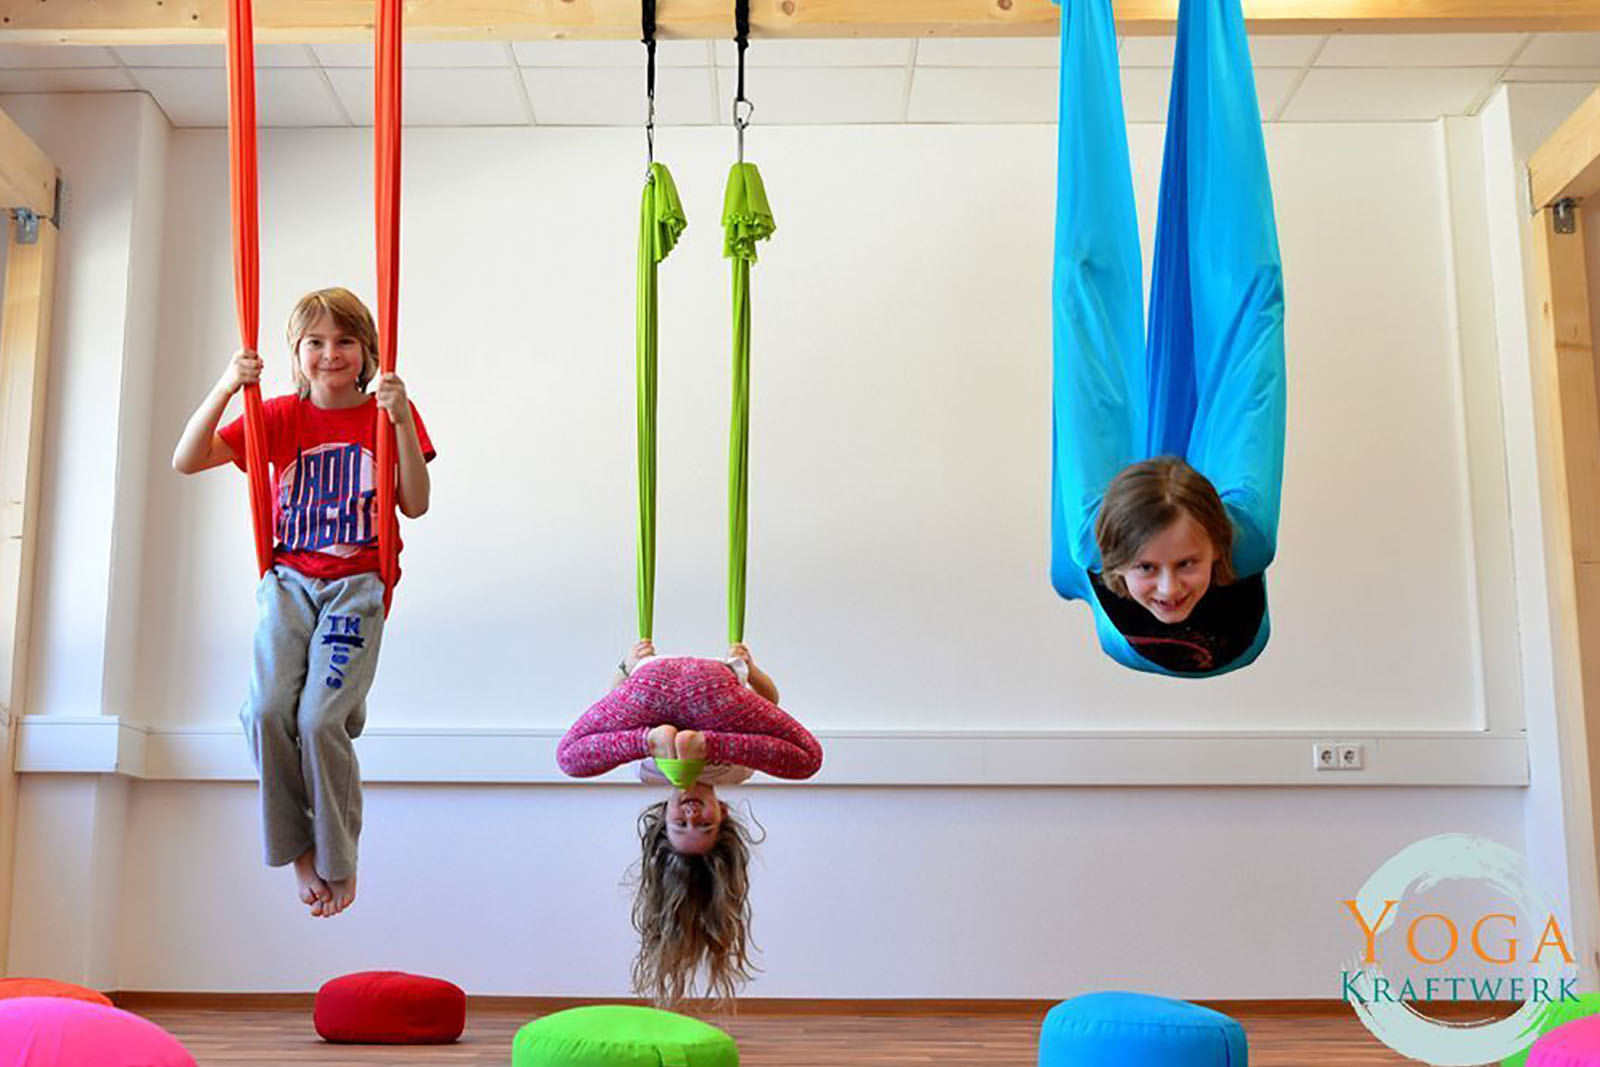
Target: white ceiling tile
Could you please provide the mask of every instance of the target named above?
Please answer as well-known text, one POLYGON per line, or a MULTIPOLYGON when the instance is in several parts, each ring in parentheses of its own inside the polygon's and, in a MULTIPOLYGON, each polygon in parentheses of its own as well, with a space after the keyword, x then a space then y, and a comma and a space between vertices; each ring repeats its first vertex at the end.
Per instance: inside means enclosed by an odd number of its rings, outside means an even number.
POLYGON ((1325 38, 1320 35, 1253 35, 1248 40, 1253 63, 1256 68, 1300 68, 1310 62, 1325 38))
POLYGON ((1122 70, 1121 75, 1125 116, 1127 122, 1162 122, 1166 120, 1171 77, 1171 70, 1167 68, 1130 68, 1122 70))
MULTIPOLYGON (((523 67, 521 73, 531 99, 536 121, 544 125, 644 126, 646 106, 643 83, 629 72, 612 69, 540 68, 523 67)), ((658 70, 657 93, 657 123, 665 125, 709 125, 715 121, 712 109, 712 74, 710 70, 670 69, 658 70)))
MULTIPOLYGON (((1127 122, 1161 123, 1167 120, 1172 72, 1171 68, 1135 67, 1121 70, 1125 116, 1127 122)), ((1289 94, 1301 74, 1297 69, 1265 68, 1254 72, 1259 107, 1263 121, 1272 118, 1289 94)))
POLYGON ((62 69, 78 67, 117 67, 117 62, 109 48, 48 44, 29 45, 0 44, 0 69, 62 69))
MULTIPOLYGON (((755 102, 754 124, 796 124, 800 125, 890 123, 902 121, 907 74, 903 68, 835 67, 820 69, 789 68, 764 70, 756 77, 747 78, 746 95, 755 102)), ((720 71, 718 77, 719 99, 718 116, 728 116, 731 110, 736 78, 732 71, 720 71)))
MULTIPOLYGON (((319 69, 258 69, 257 83, 258 123, 262 126, 286 127, 346 126, 346 122, 319 69)), ((220 90, 225 98, 225 88, 220 90)))
POLYGON ((99 92, 131 90, 136 88, 124 70, 119 67, 105 68, 75 68, 58 70, 36 69, 0 70, 0 93, 99 92))
POLYGON ((933 67, 919 67, 913 78, 909 112, 909 121, 929 123, 1052 123, 1056 119, 1058 84, 1056 71, 1048 69, 989 68, 985 69, 933 67))
MULTIPOLYGON (((508 69, 463 68, 453 69, 418 68, 405 71, 403 83, 402 120, 406 126, 450 126, 527 125, 528 119, 516 70, 508 69)), ((351 68, 327 69, 326 74, 351 120, 359 126, 373 124, 374 90, 370 71, 351 68)))
MULTIPOLYGON (((1253 63, 1257 68, 1302 67, 1308 63, 1324 39, 1319 36, 1256 35, 1249 38, 1249 46, 1253 63)), ((1153 35, 1149 36, 1131 36, 1123 39, 1119 53, 1119 61, 1125 67, 1171 67, 1174 63, 1176 41, 1172 35, 1153 35)))
POLYGON ((1284 121, 1432 121, 1442 116, 1464 113, 1492 84, 1495 72, 1484 69, 1311 69, 1283 115, 1284 121))
POLYGON ((1255 72, 1255 80, 1259 107, 1263 122, 1272 119, 1286 101, 1300 78, 1300 70, 1285 68, 1258 68, 1255 72))
POLYGON ((1510 68, 1503 79, 1508 82, 1527 83, 1583 83, 1600 82, 1600 66, 1582 67, 1517 67, 1510 68))
MULTIPOLYGON (((509 67, 513 62, 503 42, 433 41, 405 43, 403 50, 403 62, 406 69, 438 68, 509 67)), ((375 49, 373 43, 324 43, 311 45, 318 62, 325 68, 370 68, 374 65, 375 49)))
POLYGON ((917 43, 916 62, 918 67, 1058 67, 1060 44, 1057 36, 1024 38, 924 38, 917 43))
POLYGON ((1169 35, 1157 35, 1155 36, 1132 36, 1124 38, 1119 53, 1119 61, 1125 67, 1170 67, 1174 64, 1175 46, 1175 38, 1169 35))
MULTIPOLYGON (((512 43, 518 65, 529 67, 637 67, 642 73, 646 60, 646 50, 639 41, 538 41, 512 43)), ((658 40, 656 56, 658 69, 666 67, 705 67, 711 65, 708 42, 700 40, 658 40)))
MULTIPOLYGON (((226 67, 226 47, 221 44, 195 44, 191 45, 148 45, 118 46, 115 50, 123 63, 130 67, 167 68, 208 68, 221 69, 226 67)), ((316 65, 306 45, 292 44, 257 44, 255 52, 256 67, 307 67, 316 65)))
MULTIPOLYGON (((803 67, 816 68, 858 66, 904 66, 910 61, 911 41, 907 39, 877 38, 808 40, 786 39, 759 39, 752 41, 746 55, 746 67, 803 67)), ((717 66, 733 68, 737 63, 736 48, 731 40, 719 40, 714 44, 717 66)))
POLYGON ((1527 34, 1418 34, 1414 35, 1333 35, 1317 60, 1317 67, 1498 67, 1509 63, 1527 39, 1527 34))
POLYGON ((1547 33, 1536 35, 1527 48, 1518 58, 1517 66, 1528 66, 1587 67, 1600 65, 1600 33, 1547 33))
POLYGON ((225 78, 218 70, 192 68, 140 68, 130 72, 138 85, 152 96, 175 127, 226 127, 228 120, 228 102, 225 78))

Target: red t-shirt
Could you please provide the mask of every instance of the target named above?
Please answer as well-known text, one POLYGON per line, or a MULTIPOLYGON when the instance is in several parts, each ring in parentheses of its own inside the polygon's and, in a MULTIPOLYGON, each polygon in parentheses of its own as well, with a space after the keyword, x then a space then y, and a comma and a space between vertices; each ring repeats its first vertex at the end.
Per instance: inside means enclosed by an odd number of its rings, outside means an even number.
MULTIPOLYGON (((268 457, 274 493, 274 560, 310 577, 331 580, 379 570, 375 517, 375 457, 378 417, 385 417, 370 395, 361 405, 345 409, 325 409, 292 394, 269 399, 264 404, 268 457)), ((217 431, 233 452, 235 464, 243 471, 245 464, 244 426, 242 416, 217 431)), ((424 459, 430 462, 436 455, 421 417, 414 404, 411 409, 424 459)))

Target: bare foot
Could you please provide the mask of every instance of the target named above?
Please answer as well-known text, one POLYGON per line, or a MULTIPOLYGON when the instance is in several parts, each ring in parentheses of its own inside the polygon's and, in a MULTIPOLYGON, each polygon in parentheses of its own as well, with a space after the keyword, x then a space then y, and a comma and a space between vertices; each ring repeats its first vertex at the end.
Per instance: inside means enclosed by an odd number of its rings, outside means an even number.
POLYGON ((356 895, 357 876, 353 873, 349 878, 326 882, 331 896, 329 902, 323 906, 321 914, 324 918, 339 914, 353 903, 356 895))
POLYGON ((299 888, 299 898, 310 907, 313 915, 321 915, 328 903, 332 899, 329 886, 315 871, 315 849, 309 848, 292 862, 299 888))
POLYGON ((647 739, 650 755, 659 758, 674 758, 676 754, 676 747, 675 740, 678 734, 676 727, 668 724, 662 724, 650 729, 647 735, 647 739))
POLYGON ((677 758, 687 760, 705 760, 707 755, 707 748, 704 736, 699 731, 685 730, 677 733, 674 740, 677 758))

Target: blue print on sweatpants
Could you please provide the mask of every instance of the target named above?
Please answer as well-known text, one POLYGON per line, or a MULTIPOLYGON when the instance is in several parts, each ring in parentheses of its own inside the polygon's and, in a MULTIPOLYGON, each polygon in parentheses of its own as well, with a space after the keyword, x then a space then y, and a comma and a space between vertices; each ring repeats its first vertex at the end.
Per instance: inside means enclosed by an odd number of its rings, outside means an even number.
POLYGON ((349 664, 352 653, 365 647, 365 641, 360 634, 360 616, 345 616, 329 614, 328 619, 328 632, 323 635, 321 643, 325 646, 335 646, 330 661, 330 672, 325 681, 329 688, 339 688, 344 684, 345 672, 343 668, 349 664))

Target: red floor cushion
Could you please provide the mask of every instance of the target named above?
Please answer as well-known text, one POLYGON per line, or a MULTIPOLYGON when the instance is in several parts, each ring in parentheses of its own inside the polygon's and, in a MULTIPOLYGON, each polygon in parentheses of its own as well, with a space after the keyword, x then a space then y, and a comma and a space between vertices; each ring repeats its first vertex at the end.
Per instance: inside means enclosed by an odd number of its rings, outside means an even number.
POLYGON ((40 978, 15 977, 11 978, 0 978, 0 1000, 24 997, 54 997, 78 1000, 110 1007, 113 1002, 100 992, 70 983, 40 978))
POLYGON ((178 1041, 155 1024, 116 1008, 63 997, 28 997, 0 1001, 0 1067, 152 1067, 197 1067, 195 1060, 178 1041))
POLYGON ((457 1041, 465 1027, 466 997, 461 988, 441 979, 393 971, 359 972, 334 979, 323 985, 315 998, 314 1021, 317 1033, 327 1042, 366 1044, 439 1044, 457 1041))

